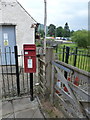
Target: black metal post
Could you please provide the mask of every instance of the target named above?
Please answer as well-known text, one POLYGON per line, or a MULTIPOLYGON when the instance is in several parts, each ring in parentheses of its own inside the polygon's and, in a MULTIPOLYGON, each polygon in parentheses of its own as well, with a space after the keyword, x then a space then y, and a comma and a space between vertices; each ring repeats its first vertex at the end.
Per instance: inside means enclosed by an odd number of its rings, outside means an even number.
MULTIPOLYGON (((67 63, 68 65, 69 53, 70 48, 68 47, 66 47, 66 58, 65 63, 67 63)), ((65 70, 65 75, 64 73, 66 80, 67 78, 67 72, 65 70)))
MULTIPOLYGON (((10 46, 9 48, 10 60, 10 65, 11 73, 11 77, 12 81, 11 79, 12 83, 12 90, 14 87, 13 81, 12 68, 12 54, 10 46)), ((13 96, 14 96, 13 90, 12 92, 13 96)))
POLYGON ((7 57, 7 53, 9 51, 7 51, 5 46, 5 57, 6 69, 7 78, 8 90, 9 94, 10 92, 9 86, 9 82, 8 71, 8 64, 7 57))
POLYGON ((69 64, 68 63, 69 55, 69 49, 71 48, 67 47, 66 48, 66 58, 65 63, 69 64))
POLYGON ((33 101, 33 73, 30 73, 30 89, 31 101, 33 101))
POLYGON ((64 56, 65 50, 65 46, 64 44, 63 51, 62 62, 64 62, 64 56))
POLYGON ((77 55, 77 51, 78 47, 76 47, 74 60, 74 66, 76 66, 77 55))
POLYGON ((58 53, 58 45, 56 45, 56 53, 58 53))
POLYGON ((15 52, 15 57, 16 67, 16 71, 17 83, 17 93, 19 97, 20 94, 20 86, 19 75, 18 62, 18 55, 17 46, 14 46, 15 52))

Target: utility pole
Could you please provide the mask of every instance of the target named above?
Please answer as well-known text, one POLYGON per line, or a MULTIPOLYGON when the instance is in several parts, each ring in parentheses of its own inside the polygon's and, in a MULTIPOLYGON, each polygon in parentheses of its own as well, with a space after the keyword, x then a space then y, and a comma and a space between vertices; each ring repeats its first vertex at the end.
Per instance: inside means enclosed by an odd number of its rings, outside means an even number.
POLYGON ((46 30, 47 18, 47 4, 46 0, 44 0, 44 52, 46 55, 46 30))

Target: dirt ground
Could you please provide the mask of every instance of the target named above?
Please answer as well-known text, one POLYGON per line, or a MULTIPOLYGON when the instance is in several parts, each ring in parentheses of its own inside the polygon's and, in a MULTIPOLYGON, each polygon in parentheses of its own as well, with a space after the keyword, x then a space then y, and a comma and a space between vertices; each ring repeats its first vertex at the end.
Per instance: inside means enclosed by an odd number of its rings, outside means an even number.
POLYGON ((41 100, 43 101, 41 101, 42 107, 42 109, 45 114, 45 117, 48 118, 65 118, 65 117, 61 111, 56 108, 56 107, 52 105, 50 101, 41 100))

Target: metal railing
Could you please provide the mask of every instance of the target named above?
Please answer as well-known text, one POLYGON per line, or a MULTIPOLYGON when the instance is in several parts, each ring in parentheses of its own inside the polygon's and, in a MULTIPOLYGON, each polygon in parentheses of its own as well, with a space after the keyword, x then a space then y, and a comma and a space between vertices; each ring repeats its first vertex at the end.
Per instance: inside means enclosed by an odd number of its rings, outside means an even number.
POLYGON ((90 49, 80 49, 77 47, 68 47, 64 46, 62 47, 57 47, 55 48, 55 52, 58 58, 58 60, 62 61, 63 62, 67 63, 76 67, 83 70, 90 72, 90 68, 89 64, 90 58, 90 49))
POLYGON ((23 65, 24 67, 23 62, 23 55, 18 55, 18 49, 16 45, 13 49, 13 52, 11 48, 12 47, 9 47, 3 48, 3 52, 2 50, 0 54, 1 56, 1 62, 0 66, 1 68, 1 72, 0 74, 2 74, 2 97, 3 101, 5 99, 9 99, 15 97, 24 95, 28 94, 29 96, 30 92, 30 75, 29 73, 25 73, 24 70, 23 65), (20 65, 17 63, 21 62, 22 60, 22 64, 20 65))

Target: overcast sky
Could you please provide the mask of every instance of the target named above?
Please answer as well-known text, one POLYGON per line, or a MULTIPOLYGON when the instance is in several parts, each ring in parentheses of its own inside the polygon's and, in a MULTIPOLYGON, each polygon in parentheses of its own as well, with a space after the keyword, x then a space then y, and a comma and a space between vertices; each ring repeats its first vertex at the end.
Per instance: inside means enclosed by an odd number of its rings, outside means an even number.
MULTIPOLYGON (((70 30, 89 29, 88 28, 88 2, 90 1, 86 0, 47 0, 47 25, 52 24, 56 25, 57 27, 60 26, 64 27, 64 26, 67 21, 70 28, 70 30)), ((40 23, 44 23, 44 0, 18 0, 21 4, 30 14, 36 21, 40 23)))

